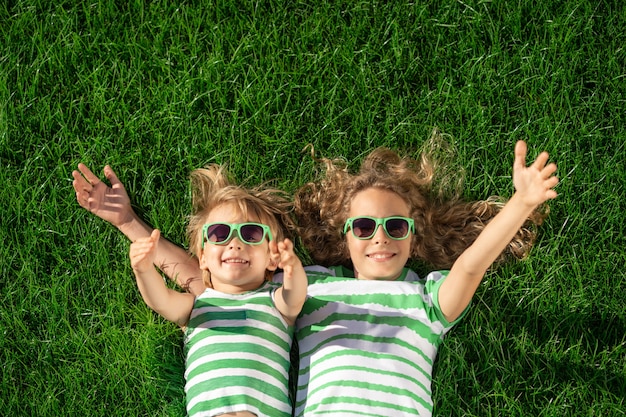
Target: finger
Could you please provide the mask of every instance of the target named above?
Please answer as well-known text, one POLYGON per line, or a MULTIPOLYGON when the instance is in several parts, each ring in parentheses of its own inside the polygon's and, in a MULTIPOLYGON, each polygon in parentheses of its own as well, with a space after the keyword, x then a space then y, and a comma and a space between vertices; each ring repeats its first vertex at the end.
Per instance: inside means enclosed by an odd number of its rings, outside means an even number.
POLYGON ((274 256, 279 254, 279 251, 278 246, 276 242, 272 240, 269 243, 270 254, 274 256))
POLYGON ((269 244, 269 248, 270 264, 274 267, 279 267, 280 261, 281 256, 277 245, 275 241, 270 241, 269 244))
POLYGON ((84 193, 80 192, 76 192, 75 195, 76 195, 76 199, 80 206, 86 209, 88 209, 89 208, 88 197, 85 196, 84 193))
POLYGON ((292 241, 289 239, 285 238, 282 243, 283 245, 284 250, 291 251, 293 251, 294 246, 292 241))
POLYGON ((130 251, 132 257, 139 258, 139 257, 146 258, 151 254, 155 248, 155 243, 149 240, 148 241, 136 242, 132 245, 130 251))
POLYGON ((79 171, 74 171, 72 172, 73 180, 72 184, 74 188, 77 192, 79 192, 84 191, 89 192, 93 189, 92 185, 83 177, 79 171))
POLYGON ((161 234, 159 229, 154 229, 151 233, 150 237, 149 238, 150 245, 149 246, 149 251, 155 251, 158 246, 160 235, 161 234))
POLYGON ((112 186, 121 185, 121 182, 114 171, 113 170, 108 164, 104 168, 104 172, 105 176, 108 180, 112 186))
POLYGON ((526 164, 526 160, 527 146, 524 141, 521 140, 516 143, 514 151, 515 158, 514 161, 514 170, 521 169, 525 168, 526 164))
POLYGON ((545 181, 546 188, 552 189, 553 188, 559 183, 559 178, 555 176, 552 176, 545 181))
POLYGON ((549 154, 548 153, 544 151, 543 153, 542 151, 531 166, 539 170, 543 170, 549 158, 549 154))
POLYGON ((89 183, 93 185, 97 184, 100 180, 87 166, 82 163, 78 163, 78 168, 82 175, 89 183))
POLYGON ((280 256, 281 254, 280 267, 282 268, 291 267, 297 262, 297 258, 293 249, 293 244, 290 240, 286 239, 280 243, 281 249, 280 256))
POLYGON ((150 244, 153 242, 151 236, 144 236, 146 237, 141 237, 137 239, 133 242, 132 241, 131 246, 137 246, 137 247, 141 246, 145 246, 146 244, 150 244))
POLYGON ((541 173, 542 173, 543 178, 546 179, 550 177, 556 172, 557 168, 556 164, 555 163, 551 163, 544 167, 544 168, 541 173))

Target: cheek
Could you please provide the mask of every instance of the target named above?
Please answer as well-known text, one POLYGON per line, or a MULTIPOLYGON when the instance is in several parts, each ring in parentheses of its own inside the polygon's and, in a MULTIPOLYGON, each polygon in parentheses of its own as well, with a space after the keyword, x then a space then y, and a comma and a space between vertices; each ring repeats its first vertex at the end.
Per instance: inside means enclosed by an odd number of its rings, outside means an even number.
POLYGON ((356 239, 355 238, 350 236, 346 238, 346 251, 348 255, 355 254, 357 254, 363 251, 363 243, 364 241, 356 239))
POLYGON ((200 265, 201 269, 208 269, 210 261, 213 261, 219 257, 218 251, 220 246, 207 244, 202 252, 200 260, 200 265))
POLYGON ((409 258, 411 255, 412 239, 406 239, 402 241, 401 242, 401 249, 409 258))

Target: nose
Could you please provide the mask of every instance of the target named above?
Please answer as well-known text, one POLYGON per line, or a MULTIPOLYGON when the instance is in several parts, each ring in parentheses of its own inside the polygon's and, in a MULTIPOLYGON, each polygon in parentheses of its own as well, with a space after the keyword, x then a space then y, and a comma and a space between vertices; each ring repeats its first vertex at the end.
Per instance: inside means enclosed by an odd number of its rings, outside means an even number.
POLYGON ((228 247, 232 249, 240 249, 243 247, 243 243, 240 239, 239 236, 235 235, 236 236, 233 236, 228 244, 228 247))
POLYGON ((374 243, 387 243, 388 241, 388 237, 382 225, 378 225, 378 226, 372 239, 374 243))

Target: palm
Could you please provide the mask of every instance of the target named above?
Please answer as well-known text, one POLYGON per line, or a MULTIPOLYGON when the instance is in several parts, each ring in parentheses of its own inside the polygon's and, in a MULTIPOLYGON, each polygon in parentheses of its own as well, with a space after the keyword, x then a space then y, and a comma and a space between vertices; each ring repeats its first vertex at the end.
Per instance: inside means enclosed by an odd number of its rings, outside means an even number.
POLYGON ((77 200, 81 206, 102 219, 118 227, 132 219, 132 210, 129 197, 124 187, 115 174, 109 167, 105 167, 105 173, 113 185, 109 186, 103 182, 96 176, 84 165, 80 163, 79 168, 80 172, 74 170, 73 175, 74 179, 73 184, 76 194, 77 200))
POLYGON ((513 180, 516 191, 521 194, 528 205, 537 206, 544 202, 557 196, 556 192, 552 189, 558 184, 558 178, 553 175, 556 171, 556 165, 553 163, 547 164, 549 156, 546 152, 541 153, 537 158, 530 166, 526 166, 526 145, 523 141, 519 141, 515 148, 515 160, 513 174, 513 180))
POLYGON ((101 181, 94 188, 91 194, 91 198, 89 201, 89 210, 99 217, 116 225, 124 223, 126 219, 126 215, 130 206, 130 200, 123 186, 119 185, 109 187, 101 181))

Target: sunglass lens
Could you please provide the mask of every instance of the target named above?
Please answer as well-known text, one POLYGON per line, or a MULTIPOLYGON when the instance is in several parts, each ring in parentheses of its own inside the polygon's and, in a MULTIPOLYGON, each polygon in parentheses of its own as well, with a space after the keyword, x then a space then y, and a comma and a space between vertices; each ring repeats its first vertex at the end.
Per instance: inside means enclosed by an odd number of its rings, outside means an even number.
POLYGON ((385 228, 388 234, 392 238, 399 239, 403 238, 407 236, 409 231, 409 226, 407 221, 403 219, 390 219, 386 221, 385 228))
POLYGON ((363 218, 353 219, 352 225, 352 229, 355 236, 362 239, 366 239, 374 235, 376 228, 376 223, 373 219, 363 218))
POLYGON ((210 226, 207 230, 206 237, 209 242, 218 243, 226 241, 230 235, 231 227, 225 224, 215 224, 210 226))
POLYGON ((246 225, 241 227, 240 231, 241 237, 245 242, 252 243, 258 243, 262 241, 264 236, 264 232, 262 227, 258 225, 246 225))

